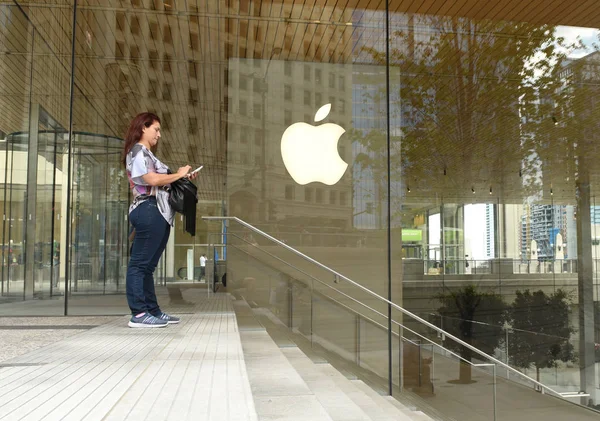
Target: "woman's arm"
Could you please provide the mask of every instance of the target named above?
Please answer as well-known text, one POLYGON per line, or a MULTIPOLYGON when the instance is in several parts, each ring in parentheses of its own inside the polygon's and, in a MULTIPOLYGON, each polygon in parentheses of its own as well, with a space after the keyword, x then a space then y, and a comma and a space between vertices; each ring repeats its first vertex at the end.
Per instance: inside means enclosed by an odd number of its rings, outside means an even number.
POLYGON ((163 186, 171 183, 180 179, 184 177, 188 174, 192 167, 188 165, 178 169, 177 173, 173 174, 161 174, 153 172, 150 172, 141 176, 145 183, 151 186, 163 186))

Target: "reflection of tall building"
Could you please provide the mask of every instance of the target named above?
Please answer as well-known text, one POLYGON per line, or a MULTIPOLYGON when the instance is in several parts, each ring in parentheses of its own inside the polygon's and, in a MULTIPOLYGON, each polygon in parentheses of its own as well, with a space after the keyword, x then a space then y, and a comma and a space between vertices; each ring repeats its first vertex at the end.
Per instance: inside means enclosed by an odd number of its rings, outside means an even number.
POLYGON ((352 65, 268 60, 230 59, 228 69, 230 90, 228 100, 229 110, 227 131, 228 193, 230 200, 230 214, 261 223, 276 223, 301 227, 310 233, 312 225, 322 226, 324 219, 328 221, 326 225, 334 231, 349 228, 351 219, 352 161, 347 133, 340 138, 337 151, 349 167, 340 181, 331 186, 316 182, 302 186, 296 183, 285 168, 281 154, 281 138, 285 130, 294 123, 302 122, 316 126, 326 123, 335 123, 347 130, 351 127, 352 65), (315 123, 315 113, 322 106, 328 103, 332 105, 330 114, 321 122, 315 123))
POLYGON ((485 209, 485 236, 486 258, 495 258, 495 235, 494 212, 494 204, 486 204, 485 209))
POLYGON ((573 220, 573 207, 564 205, 525 205, 521 221, 521 254, 523 258, 529 258, 531 255, 530 247, 533 240, 537 242, 537 254, 539 259, 551 259, 555 257, 556 237, 561 233, 563 244, 567 244, 565 257, 573 258, 576 247, 576 236, 574 223, 568 221, 573 220))

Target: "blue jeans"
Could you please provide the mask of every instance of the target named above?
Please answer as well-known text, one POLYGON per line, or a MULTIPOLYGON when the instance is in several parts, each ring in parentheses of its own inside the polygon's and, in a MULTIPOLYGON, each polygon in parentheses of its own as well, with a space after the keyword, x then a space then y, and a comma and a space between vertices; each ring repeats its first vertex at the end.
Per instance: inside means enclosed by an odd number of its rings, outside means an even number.
POLYGON ((136 231, 132 246, 126 279, 126 293, 129 307, 134 315, 144 312, 148 312, 155 315, 160 314, 161 311, 158 304, 155 292, 153 273, 166 246, 170 233, 170 225, 159 212, 155 197, 143 202, 130 213, 130 221, 136 231))

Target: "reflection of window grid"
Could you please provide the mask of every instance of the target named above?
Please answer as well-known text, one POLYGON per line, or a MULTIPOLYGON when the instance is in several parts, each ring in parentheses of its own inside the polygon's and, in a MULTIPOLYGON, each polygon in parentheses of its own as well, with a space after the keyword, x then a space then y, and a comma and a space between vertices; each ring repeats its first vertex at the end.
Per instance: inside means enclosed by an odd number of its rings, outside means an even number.
POLYGON ((198 122, 196 117, 189 117, 188 122, 188 133, 194 135, 192 134, 197 134, 198 128, 198 122))
POLYGON ((240 115, 246 116, 247 114, 247 102, 244 100, 240 100, 239 103, 239 111, 240 115))
POLYGON ((172 98, 171 89, 172 91, 172 85, 168 83, 164 83, 163 86, 162 92, 162 96, 163 100, 171 100, 172 98))
POLYGON ((316 191, 316 203, 323 203, 323 190, 319 188, 317 188, 316 191))
POLYGON ((340 203, 338 203, 342 206, 345 206, 347 201, 347 193, 345 192, 340 192, 340 203))
POLYGON ((153 50, 150 50, 149 53, 150 67, 153 69, 157 69, 158 65, 159 56, 157 51, 153 50))
POLYGON ((304 80, 306 81, 310 81, 311 79, 311 69, 309 65, 304 65, 304 80))
POLYGON ((199 97, 199 93, 198 89, 189 88, 188 91, 188 99, 190 104, 193 104, 197 103, 199 97))
POLYGON ((320 69, 315 69, 315 83, 317 84, 321 84, 322 82, 322 70, 320 69))
POLYGON ((333 73, 329 73, 329 88, 335 88, 335 74, 333 73))
POLYGON ((305 201, 308 202, 313 202, 313 198, 312 189, 308 187, 305 187, 305 201))
POLYGON ((253 117, 258 120, 262 118, 262 105, 259 103, 254 103, 253 110, 253 117))
POLYGON ((292 101, 292 87, 289 85, 285 85, 284 88, 284 100, 288 101, 292 101))
POLYGON ((140 22, 139 17, 135 16, 133 16, 131 17, 130 26, 130 30, 132 35, 139 35, 140 31, 140 22))
POLYGON ((336 202, 336 191, 330 191, 329 203, 331 204, 335 204, 336 202))
POLYGON ((122 12, 117 12, 116 15, 116 26, 119 31, 122 31, 125 26, 125 24, 126 18, 124 13, 122 12))
POLYGON ((170 61, 172 60, 172 56, 170 54, 166 53, 163 56, 163 71, 169 73, 171 73, 171 65, 170 61))
POLYGON ((120 42, 116 42, 115 45, 115 55, 117 59, 122 59, 124 58, 124 54, 125 48, 124 43, 120 42))
POLYGON ((287 127, 288 126, 292 124, 292 114, 290 110, 285 110, 284 113, 284 123, 287 127))
POLYGON ((312 96, 310 91, 306 90, 304 92, 304 105, 309 106, 313 105, 312 104, 312 96))
POLYGON ((163 26, 163 42, 170 44, 172 43, 172 38, 171 29, 169 25, 168 24, 163 26))
POLYGON ((157 38, 158 30, 158 26, 157 22, 149 22, 149 31, 150 37, 152 40, 156 40, 157 38))
POLYGON ((287 61, 285 62, 284 63, 284 75, 287 76, 291 76, 292 74, 292 66, 291 62, 287 61))
POLYGON ((295 189, 293 185, 286 185, 285 188, 285 198, 288 200, 294 200, 295 198, 295 189))
POLYGON ((260 145, 262 141, 263 135, 262 129, 255 129, 254 141, 255 145, 260 145))

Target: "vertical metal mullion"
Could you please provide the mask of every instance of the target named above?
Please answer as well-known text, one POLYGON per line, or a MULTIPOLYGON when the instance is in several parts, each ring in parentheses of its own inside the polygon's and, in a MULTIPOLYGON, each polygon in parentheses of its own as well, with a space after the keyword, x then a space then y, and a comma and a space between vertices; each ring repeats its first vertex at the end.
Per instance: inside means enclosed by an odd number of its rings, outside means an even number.
POLYGON ((68 158, 67 173, 67 195, 66 226, 67 252, 65 254, 65 286, 64 291, 65 295, 64 306, 64 316, 68 315, 68 304, 70 268, 70 253, 68 252, 71 248, 71 206, 70 208, 71 192, 72 152, 73 138, 73 106, 74 94, 75 50, 76 34, 77 0, 74 0, 73 5, 72 39, 71 42, 71 67, 70 90, 69 115, 69 125, 67 149, 68 158))
MULTIPOLYGON (((55 244, 54 240, 55 220, 55 215, 56 185, 56 174, 57 150, 58 138, 56 130, 54 134, 53 153, 53 168, 52 191, 52 196, 51 200, 52 205, 51 218, 51 233, 50 268, 50 296, 54 295, 53 294, 54 276, 54 262, 55 244)), ((43 254, 43 247, 42 252, 43 254)), ((59 271, 60 274, 60 268, 59 271)))
MULTIPOLYGON (((391 303, 392 297, 392 292, 391 285, 392 273, 391 260, 392 256, 391 249, 391 161, 390 156, 391 146, 390 129, 391 131, 390 116, 390 63, 389 59, 390 51, 390 33, 389 10, 389 0, 386 0, 385 12, 386 60, 386 124, 387 128, 386 132, 387 154, 387 249, 387 267, 388 299, 391 303)), ((388 325, 388 387, 389 395, 393 395, 393 380, 392 375, 393 371, 392 330, 392 308, 390 302, 387 307, 388 325)))

